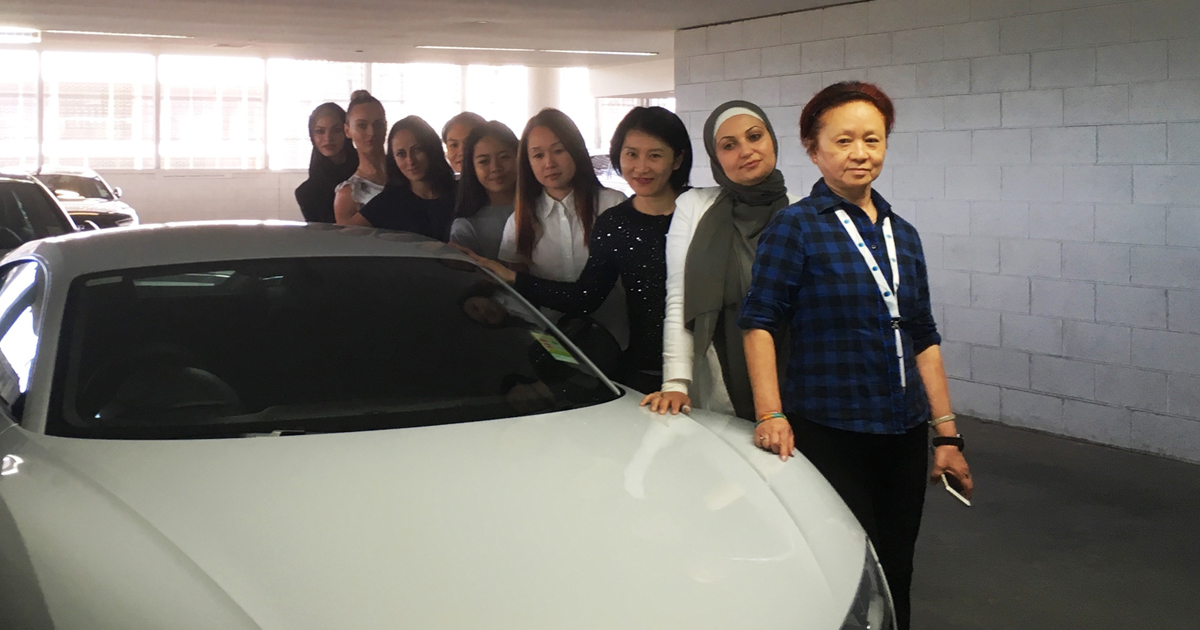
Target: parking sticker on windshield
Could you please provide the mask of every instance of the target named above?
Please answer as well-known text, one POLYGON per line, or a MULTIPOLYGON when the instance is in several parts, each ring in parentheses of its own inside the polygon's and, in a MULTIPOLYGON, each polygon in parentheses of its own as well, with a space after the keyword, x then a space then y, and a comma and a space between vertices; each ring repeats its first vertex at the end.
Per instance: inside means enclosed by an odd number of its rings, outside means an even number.
POLYGON ((578 362, 570 353, 556 338, 551 335, 531 331, 530 334, 554 359, 563 362, 578 364, 578 362))

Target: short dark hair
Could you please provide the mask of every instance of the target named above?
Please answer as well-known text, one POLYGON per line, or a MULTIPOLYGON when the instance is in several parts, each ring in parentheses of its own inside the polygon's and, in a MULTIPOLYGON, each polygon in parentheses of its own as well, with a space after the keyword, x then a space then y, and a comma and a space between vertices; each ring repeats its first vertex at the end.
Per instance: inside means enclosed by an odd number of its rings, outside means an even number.
POLYGON ((559 109, 545 108, 529 120, 521 135, 518 153, 518 176, 513 219, 515 227, 518 253, 525 259, 531 258, 537 237, 536 202, 544 190, 533 171, 528 153, 529 136, 534 128, 543 127, 554 133, 567 151, 575 165, 575 173, 571 183, 574 193, 575 210, 583 228, 583 243, 589 243, 592 227, 599 213, 604 210, 595 207, 601 185, 592 165, 585 140, 573 120, 559 109))
POLYGON ((385 164, 388 184, 411 188, 411 182, 403 175, 395 161, 393 146, 394 137, 402 130, 407 130, 413 134, 419 146, 426 155, 429 163, 426 177, 430 180, 430 184, 439 197, 453 194, 455 183, 453 171, 445 157, 444 149, 435 131, 428 123, 418 116, 410 115, 395 123, 391 129, 387 141, 387 157, 385 164))
POLYGON ((464 111, 449 119, 442 128, 441 133, 441 140, 444 144, 448 139, 448 133, 451 128, 458 124, 466 124, 473 128, 483 125, 487 122, 481 115, 468 111, 464 111))
POLYGON ((659 106, 645 107, 638 106, 630 110, 617 126, 611 139, 609 156, 613 169, 621 175, 620 156, 626 136, 630 131, 637 130, 660 139, 671 148, 677 158, 681 155, 683 159, 679 168, 670 175, 669 182, 672 189, 678 193, 688 186, 693 163, 692 147, 688 130, 680 118, 673 112, 659 106))
POLYGON ((871 104, 883 115, 885 122, 885 134, 890 136, 895 120, 894 104, 883 90, 874 84, 857 81, 843 81, 826 87, 813 96, 803 109, 800 119, 800 135, 803 146, 810 153, 815 150, 817 138, 821 130, 821 118, 824 113, 838 106, 853 102, 866 102, 871 104))
POLYGON ((493 138, 512 150, 515 160, 519 145, 519 139, 508 126, 498 121, 489 121, 475 127, 467 137, 464 143, 462 171, 458 186, 458 194, 455 206, 455 216, 460 217, 471 217, 490 202, 487 191, 477 177, 474 166, 474 151, 479 141, 486 137, 493 138))

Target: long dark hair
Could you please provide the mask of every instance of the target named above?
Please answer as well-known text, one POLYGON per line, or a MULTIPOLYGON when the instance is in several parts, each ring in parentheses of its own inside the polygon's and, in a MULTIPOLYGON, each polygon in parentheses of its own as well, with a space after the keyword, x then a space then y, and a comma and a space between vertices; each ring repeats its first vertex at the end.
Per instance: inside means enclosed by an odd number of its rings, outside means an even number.
POLYGON ((611 139, 609 156, 612 166, 617 173, 621 175, 620 158, 626 136, 631 131, 637 130, 659 139, 669 146, 676 157, 682 156, 681 166, 670 174, 669 183, 673 191, 679 193, 688 187, 693 163, 692 147, 688 131, 681 119, 674 113, 662 107, 639 107, 632 108, 618 125, 611 139))
POLYGON ((399 186, 411 189, 411 182, 403 174, 396 163, 393 150, 393 140, 399 131, 406 130, 413 134, 421 150, 425 153, 428 163, 426 177, 438 198, 453 194, 455 182, 454 173, 446 159, 443 147, 437 133, 428 123, 418 116, 410 115, 392 125, 387 141, 387 158, 385 166, 389 186, 399 186))
POLYGON ((309 171, 310 178, 322 176, 328 173, 338 173, 349 171, 338 183, 346 180, 358 167, 358 156, 352 141, 345 135, 342 150, 346 160, 340 165, 336 164, 329 158, 323 155, 316 146, 313 137, 316 125, 321 118, 329 116, 336 118, 343 128, 347 121, 347 114, 337 103, 327 102, 316 107, 312 112, 308 120, 308 129, 310 141, 313 145, 310 158, 309 171))
POLYGON ((493 138, 515 153, 519 150, 519 141, 513 131, 506 125, 498 121, 490 121, 476 126, 467 137, 464 144, 462 173, 459 182, 455 209, 456 217, 471 217, 490 203, 488 192, 479 180, 474 167, 474 153, 476 145, 485 137, 493 138))
POLYGON ((535 127, 544 127, 554 133, 562 143, 575 164, 575 173, 571 182, 574 193, 575 208, 584 231, 583 242, 588 244, 592 227, 597 215, 596 198, 601 186, 592 166, 585 142, 577 126, 566 114, 557 109, 545 108, 529 120, 521 136, 518 152, 518 174, 514 215, 517 240, 517 252, 526 259, 531 258, 537 235, 536 203, 544 188, 537 180, 528 157, 528 137, 535 127))

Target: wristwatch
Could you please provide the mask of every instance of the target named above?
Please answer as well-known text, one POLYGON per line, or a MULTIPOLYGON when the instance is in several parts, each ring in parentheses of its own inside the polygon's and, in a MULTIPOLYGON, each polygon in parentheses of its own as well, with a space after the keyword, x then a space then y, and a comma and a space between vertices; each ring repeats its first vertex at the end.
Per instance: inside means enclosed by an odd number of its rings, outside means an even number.
POLYGON ((931 443, 934 448, 947 445, 957 447, 960 452, 965 450, 965 442, 961 434, 957 434, 953 437, 947 436, 939 436, 933 437, 931 443))

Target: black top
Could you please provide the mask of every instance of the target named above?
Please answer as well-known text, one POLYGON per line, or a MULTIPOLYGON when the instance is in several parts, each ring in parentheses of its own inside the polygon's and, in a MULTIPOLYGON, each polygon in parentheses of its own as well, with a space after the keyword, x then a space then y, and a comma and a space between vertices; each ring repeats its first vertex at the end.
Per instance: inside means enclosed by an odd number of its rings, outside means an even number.
POLYGON ((305 221, 312 223, 335 223, 334 206, 335 188, 355 173, 359 164, 358 155, 351 142, 347 139, 345 148, 346 160, 341 164, 334 164, 332 160, 324 156, 314 147, 310 159, 309 178, 295 190, 295 196, 305 221))
POLYGON ((662 345, 666 290, 666 239, 672 215, 659 216, 647 215, 636 210, 631 198, 603 213, 596 222, 590 237, 588 261, 576 282, 560 282, 538 278, 526 273, 518 273, 515 288, 532 303, 568 313, 590 313, 598 308, 611 291, 619 277, 625 289, 630 332, 625 358, 629 368, 656 372, 662 369, 662 345))
POLYGON ((451 224, 453 220, 454 198, 449 195, 430 200, 419 197, 407 187, 399 186, 390 186, 361 207, 360 214, 374 227, 416 233, 443 241, 448 241, 451 224))

